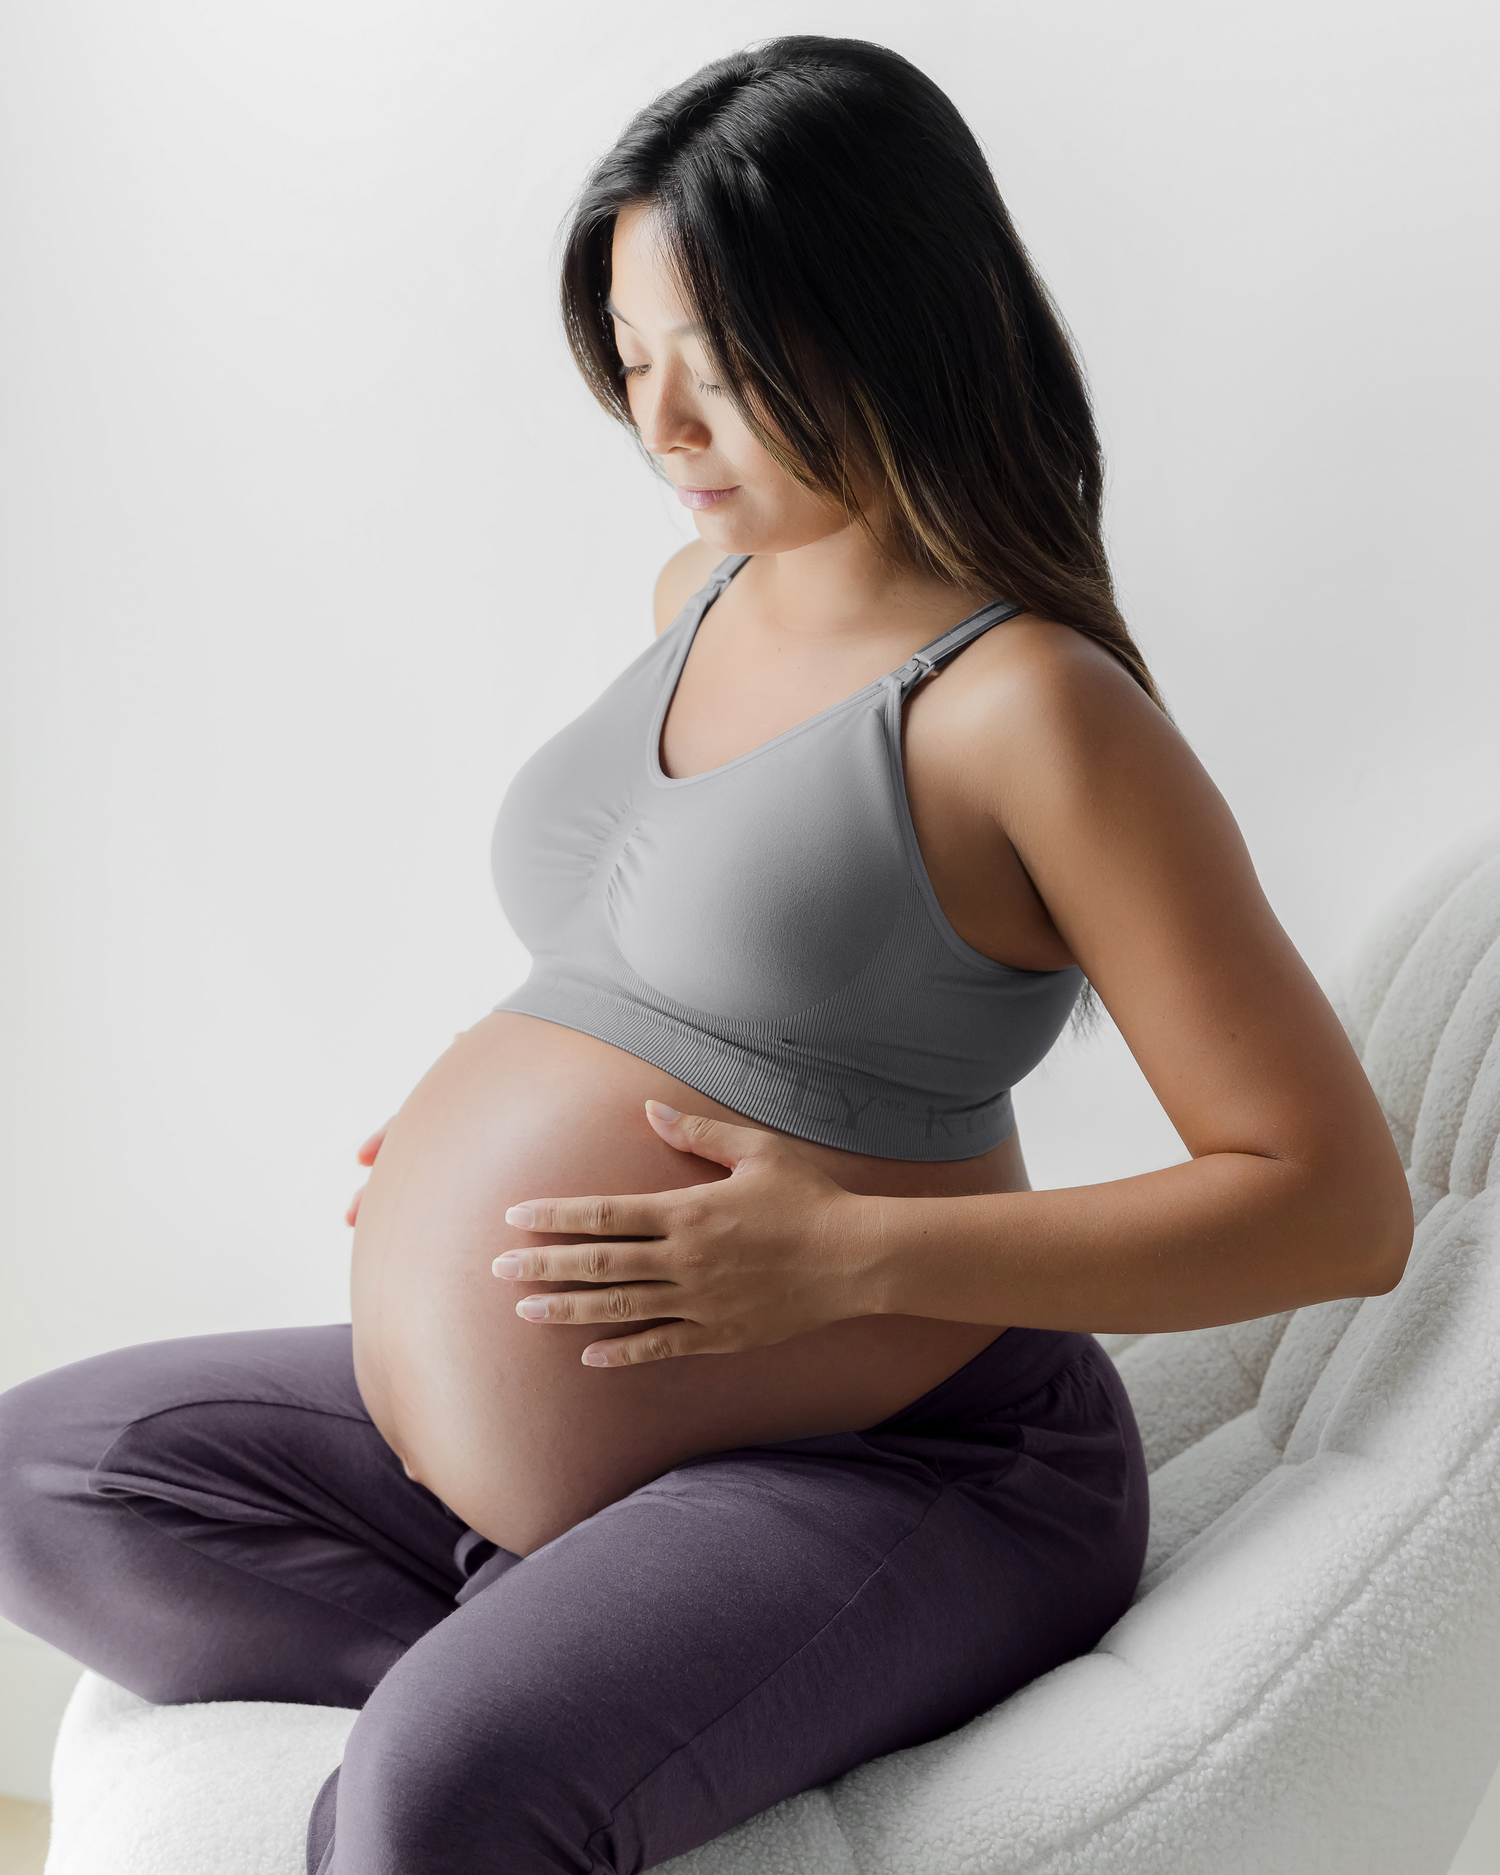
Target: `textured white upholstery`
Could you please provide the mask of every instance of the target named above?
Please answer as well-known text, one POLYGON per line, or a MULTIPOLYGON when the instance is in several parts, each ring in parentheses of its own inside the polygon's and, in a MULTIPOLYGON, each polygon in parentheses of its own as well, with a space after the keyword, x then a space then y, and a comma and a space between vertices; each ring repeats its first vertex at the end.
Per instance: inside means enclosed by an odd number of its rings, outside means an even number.
MULTIPOLYGON (((943 1740, 880 1760, 785 1804, 671 1865, 678 1875, 1316 1875, 1443 1875, 1500 1751, 1500 832, 1444 858, 1376 927, 1332 989, 1410 1167, 1420 1227, 1407 1277, 1393 1294, 1187 1334, 1107 1338, 1132 1391, 1152 1467, 1153 1517, 1148 1565, 1134 1606, 1097 1647, 943 1740)), ((52 1875, 301 1875, 301 1829, 313 1788, 336 1757, 352 1715, 289 1707, 152 1708, 91 1675, 80 1684, 57 1747, 52 1875)))

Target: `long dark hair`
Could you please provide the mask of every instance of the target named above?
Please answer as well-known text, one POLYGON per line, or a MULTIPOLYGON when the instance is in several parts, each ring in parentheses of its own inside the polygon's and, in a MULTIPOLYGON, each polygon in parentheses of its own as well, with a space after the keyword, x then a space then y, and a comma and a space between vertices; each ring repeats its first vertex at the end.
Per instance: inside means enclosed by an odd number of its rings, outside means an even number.
POLYGON ((890 490, 902 554, 953 583, 998 595, 1095 639, 1160 703, 1153 679, 1115 601, 1101 530, 1103 463, 1086 387, 1064 327, 1015 230, 976 140, 945 93, 900 55, 869 42, 799 34, 715 61, 641 111, 590 174, 573 211, 562 262, 561 301, 572 354, 596 398, 613 417, 632 424, 607 304, 614 222, 625 207, 650 203, 717 370, 759 440, 795 478, 857 510, 849 469, 873 475, 890 490))

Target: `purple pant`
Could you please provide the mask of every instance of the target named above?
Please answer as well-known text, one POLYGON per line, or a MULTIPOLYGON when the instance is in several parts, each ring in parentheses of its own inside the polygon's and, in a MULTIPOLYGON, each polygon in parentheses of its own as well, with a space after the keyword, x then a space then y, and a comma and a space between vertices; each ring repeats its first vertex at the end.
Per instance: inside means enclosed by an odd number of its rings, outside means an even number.
POLYGON ((37 1378, 0 1398, 0 1612, 152 1702, 259 1699, 361 1707, 340 1772, 320 1792, 309 1824, 308 1867, 319 1875, 594 1875, 650 1868, 859 1763, 950 1731, 1096 1641, 1127 1606, 1142 1562, 1149 1505, 1139 1438, 1119 1375, 1089 1336, 1013 1328, 913 1405, 871 1430, 729 1450, 684 1463, 521 1560, 481 1538, 406 1475, 366 1415, 354 1383, 347 1325, 207 1336, 127 1348, 37 1378))

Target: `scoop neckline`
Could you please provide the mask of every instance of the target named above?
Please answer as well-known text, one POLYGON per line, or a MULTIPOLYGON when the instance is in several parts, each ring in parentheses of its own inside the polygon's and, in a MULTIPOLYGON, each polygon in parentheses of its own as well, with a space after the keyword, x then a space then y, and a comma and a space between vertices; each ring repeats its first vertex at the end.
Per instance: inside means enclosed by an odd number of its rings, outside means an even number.
POLYGON ((691 775, 674 776, 667 773, 661 763, 661 736, 690 651, 706 614, 753 556, 745 554, 728 574, 711 580, 690 630, 685 635, 670 664, 653 719, 648 750, 648 772, 656 786, 679 787, 723 775, 882 689, 931 649, 994 606, 1007 602, 992 599, 939 634, 890 671, 883 673, 853 693, 726 762, 691 775))

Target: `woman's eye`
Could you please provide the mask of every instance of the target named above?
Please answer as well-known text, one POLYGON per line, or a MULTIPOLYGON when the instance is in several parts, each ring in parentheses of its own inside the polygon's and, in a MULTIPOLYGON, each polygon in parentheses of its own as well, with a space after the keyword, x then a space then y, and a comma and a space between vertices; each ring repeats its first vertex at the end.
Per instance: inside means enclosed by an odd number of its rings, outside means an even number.
MULTIPOLYGON (((645 374, 650 368, 649 363, 626 363, 622 361, 621 368, 622 379, 631 379, 645 374)), ((700 392, 717 395, 722 393, 722 386, 697 378, 695 373, 696 387, 700 392)))

